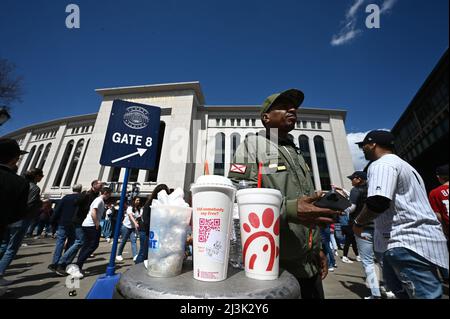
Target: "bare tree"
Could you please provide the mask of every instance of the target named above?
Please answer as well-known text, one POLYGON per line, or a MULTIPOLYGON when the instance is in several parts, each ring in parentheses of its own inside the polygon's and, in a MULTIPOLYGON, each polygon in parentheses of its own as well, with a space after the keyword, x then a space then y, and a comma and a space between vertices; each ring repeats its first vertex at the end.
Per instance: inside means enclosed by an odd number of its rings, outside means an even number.
POLYGON ((21 98, 23 94, 22 86, 22 82, 23 78, 14 74, 17 67, 12 63, 5 59, 0 58, 0 105, 9 105, 15 101, 21 102, 21 98))

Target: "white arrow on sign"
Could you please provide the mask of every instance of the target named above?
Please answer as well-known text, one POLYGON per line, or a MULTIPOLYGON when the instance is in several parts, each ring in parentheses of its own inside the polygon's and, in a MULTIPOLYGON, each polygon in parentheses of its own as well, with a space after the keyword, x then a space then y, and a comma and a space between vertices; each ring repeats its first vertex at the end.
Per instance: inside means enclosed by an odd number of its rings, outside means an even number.
POLYGON ((137 152, 132 153, 127 155, 111 161, 111 163, 115 163, 126 159, 134 156, 138 155, 142 157, 143 155, 147 150, 148 149, 141 148, 137 148, 137 152))

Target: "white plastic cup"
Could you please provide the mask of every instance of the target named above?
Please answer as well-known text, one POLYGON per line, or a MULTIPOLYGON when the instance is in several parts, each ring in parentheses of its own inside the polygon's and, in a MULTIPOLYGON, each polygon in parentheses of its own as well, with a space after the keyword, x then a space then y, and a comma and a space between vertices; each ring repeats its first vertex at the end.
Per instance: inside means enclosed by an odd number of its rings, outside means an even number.
POLYGON ((147 271, 150 276, 157 277, 172 277, 177 276, 181 273, 183 262, 185 255, 185 246, 187 238, 187 232, 192 213, 192 209, 188 207, 171 206, 165 205, 151 207, 150 229, 148 257, 147 271))
POLYGON ((198 177, 195 184, 191 185, 192 196, 193 218, 193 276, 196 280, 212 282, 222 281, 227 278, 228 262, 230 243, 230 237, 232 222, 232 212, 236 189, 230 180, 222 176, 208 175, 198 177))
POLYGON ((245 267, 245 275, 250 278, 260 280, 276 280, 279 275, 280 208, 282 201, 282 195, 280 191, 272 189, 260 188, 255 188, 251 189, 238 190, 236 196, 239 209, 243 260, 245 267))

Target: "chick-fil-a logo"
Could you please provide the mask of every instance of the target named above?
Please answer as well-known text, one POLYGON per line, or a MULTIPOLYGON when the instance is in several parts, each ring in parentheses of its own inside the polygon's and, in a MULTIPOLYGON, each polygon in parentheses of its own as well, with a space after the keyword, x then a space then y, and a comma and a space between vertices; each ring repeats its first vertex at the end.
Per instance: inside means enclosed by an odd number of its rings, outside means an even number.
MULTIPOLYGON (((279 248, 276 244, 274 236, 279 236, 280 218, 274 221, 274 211, 268 207, 263 213, 262 218, 262 226, 260 231, 261 224, 260 219, 256 213, 249 213, 248 220, 250 224, 246 223, 243 224, 243 230, 247 233, 251 233, 253 228, 254 233, 249 236, 246 240, 244 244, 243 251, 243 257, 244 263, 246 260, 247 251, 252 242, 258 238, 264 237, 268 239, 269 243, 263 246, 262 251, 266 253, 269 249, 270 244, 270 256, 268 265, 265 271, 272 271, 274 264, 275 260, 279 255, 279 248), (271 227, 273 227, 271 232, 270 229, 271 227)), ((250 258, 249 269, 253 269, 257 258, 257 254, 255 252, 250 258)))

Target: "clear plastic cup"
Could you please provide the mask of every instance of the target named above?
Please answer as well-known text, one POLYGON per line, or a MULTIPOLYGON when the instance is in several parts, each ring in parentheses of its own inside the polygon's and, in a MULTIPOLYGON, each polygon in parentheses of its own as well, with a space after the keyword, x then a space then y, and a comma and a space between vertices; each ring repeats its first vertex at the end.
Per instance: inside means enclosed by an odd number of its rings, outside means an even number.
POLYGON ((225 177, 212 175, 206 175, 198 178, 195 184, 191 186, 192 195, 193 217, 193 275, 195 280, 215 282, 225 280, 227 277, 228 261, 230 245, 230 237, 233 206, 236 190, 231 181, 225 177))
POLYGON ((260 280, 276 280, 279 275, 279 262, 280 208, 282 201, 282 195, 280 191, 272 189, 257 188, 245 189, 237 191, 236 197, 239 209, 243 259, 245 267, 245 273, 247 277, 260 280))
POLYGON ((151 207, 149 247, 147 271, 150 276, 157 277, 171 277, 178 276, 182 270, 183 261, 185 257, 185 248, 188 228, 192 213, 192 208, 185 207, 161 205, 151 207))

